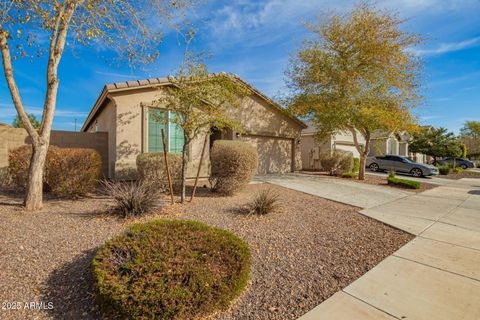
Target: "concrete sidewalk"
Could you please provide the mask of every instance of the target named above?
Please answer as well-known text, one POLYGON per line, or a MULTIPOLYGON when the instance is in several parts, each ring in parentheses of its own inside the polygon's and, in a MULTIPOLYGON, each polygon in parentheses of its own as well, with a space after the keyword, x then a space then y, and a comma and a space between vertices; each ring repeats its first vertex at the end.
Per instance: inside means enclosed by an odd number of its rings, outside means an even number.
POLYGON ((413 193, 392 188, 386 188, 383 186, 372 185, 355 182, 344 179, 344 180, 305 174, 293 174, 255 176, 254 181, 266 182, 332 200, 363 208, 370 208, 402 198, 410 195, 413 193))
POLYGON ((300 318, 301 320, 384 319, 423 319, 427 320, 480 319, 480 179, 461 179, 417 195, 413 195, 363 210, 361 213, 416 235, 417 237, 351 284, 300 318))

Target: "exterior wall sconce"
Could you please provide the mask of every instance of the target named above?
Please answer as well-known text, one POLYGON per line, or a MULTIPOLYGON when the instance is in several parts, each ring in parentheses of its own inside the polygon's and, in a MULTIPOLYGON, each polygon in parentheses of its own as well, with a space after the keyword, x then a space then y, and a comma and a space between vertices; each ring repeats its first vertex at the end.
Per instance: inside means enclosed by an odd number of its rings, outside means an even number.
POLYGON ((235 135, 237 139, 241 137, 240 133, 238 132, 236 132, 235 135))

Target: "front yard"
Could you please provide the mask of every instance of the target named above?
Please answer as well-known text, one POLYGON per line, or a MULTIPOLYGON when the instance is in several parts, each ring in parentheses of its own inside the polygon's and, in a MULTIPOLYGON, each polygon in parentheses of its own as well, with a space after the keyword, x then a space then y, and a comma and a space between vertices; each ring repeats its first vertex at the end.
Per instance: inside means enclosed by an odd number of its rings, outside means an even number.
POLYGON ((279 196, 282 207, 279 211, 262 216, 248 215, 245 208, 252 196, 267 186, 262 184, 250 185, 234 197, 218 197, 202 187, 193 203, 168 207, 156 213, 139 218, 124 220, 106 213, 112 204, 110 199, 99 196, 81 199, 77 201, 49 200, 40 212, 28 213, 21 211, 21 199, 8 194, 2 194, 0 198, 0 273, 1 277, 0 294, 2 301, 19 302, 45 302, 44 310, 1 310, 1 319, 21 319, 35 317, 39 319, 94 318, 102 317, 93 296, 91 262, 96 249, 131 223, 161 218, 186 219, 196 220, 232 231, 249 244, 252 254, 252 269, 247 289, 230 309, 215 316, 216 319, 295 319, 308 311, 330 296, 356 279, 411 239, 410 235, 359 214, 356 208, 284 188, 271 186, 279 196))

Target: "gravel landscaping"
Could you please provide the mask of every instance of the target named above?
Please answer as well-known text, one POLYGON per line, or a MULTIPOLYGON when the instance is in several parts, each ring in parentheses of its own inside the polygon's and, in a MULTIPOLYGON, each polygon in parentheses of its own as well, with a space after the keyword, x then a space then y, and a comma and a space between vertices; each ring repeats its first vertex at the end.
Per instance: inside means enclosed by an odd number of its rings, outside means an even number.
POLYGON ((454 173, 452 172, 447 175, 442 175, 439 177, 444 178, 457 180, 463 178, 479 178, 480 180, 480 172, 476 171, 462 171, 464 172, 454 173))
POLYGON ((217 315, 215 319, 296 319, 357 278, 414 237, 408 234, 361 215, 356 208, 284 188, 271 186, 280 196, 282 208, 278 211, 264 216, 249 215, 246 207, 253 194, 268 186, 259 184, 248 186, 246 190, 233 197, 219 197, 200 187, 194 202, 184 206, 176 205, 167 208, 158 213, 139 219, 124 220, 105 213, 111 205, 110 200, 102 197, 87 198, 76 201, 49 200, 42 211, 34 213, 21 212, 19 205, 22 199, 5 194, 0 195, 0 301, 21 302, 21 310, 0 310, 0 319, 99 319, 100 315, 92 294, 91 260, 96 250, 106 240, 119 233, 128 225, 135 222, 165 217, 197 220, 232 231, 249 243, 252 253, 252 271, 246 291, 227 312, 217 315), (45 302, 44 310, 33 311, 24 308, 24 302, 45 302), (53 303, 53 309, 49 309, 49 302, 53 303))

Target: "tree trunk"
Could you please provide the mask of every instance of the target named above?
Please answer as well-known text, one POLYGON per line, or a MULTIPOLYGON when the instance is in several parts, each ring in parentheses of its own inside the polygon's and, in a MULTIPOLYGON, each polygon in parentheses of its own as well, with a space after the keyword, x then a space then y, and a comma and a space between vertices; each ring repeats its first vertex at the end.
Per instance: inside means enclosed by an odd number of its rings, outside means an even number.
POLYGON ((361 154, 359 163, 360 165, 358 179, 360 180, 364 180, 365 178, 365 173, 366 167, 365 169, 366 161, 366 156, 363 154, 361 154))
POLYGON ((368 133, 365 137, 364 135, 365 141, 365 145, 362 152, 360 152, 360 165, 358 179, 361 180, 365 180, 365 175, 366 167, 365 169, 366 163, 366 159, 370 151, 370 136, 368 133))
POLYGON ((43 198, 43 184, 44 166, 46 159, 48 147, 48 144, 41 144, 35 143, 33 146, 32 154, 30 162, 29 173, 27 188, 25 197, 24 202, 25 209, 29 211, 33 211, 41 209, 43 204, 42 202, 43 198))
POLYGON ((181 180, 182 178, 181 185, 181 203, 185 203, 186 193, 186 172, 188 159, 187 156, 187 152, 189 143, 185 138, 185 142, 182 149, 182 171, 181 180))

